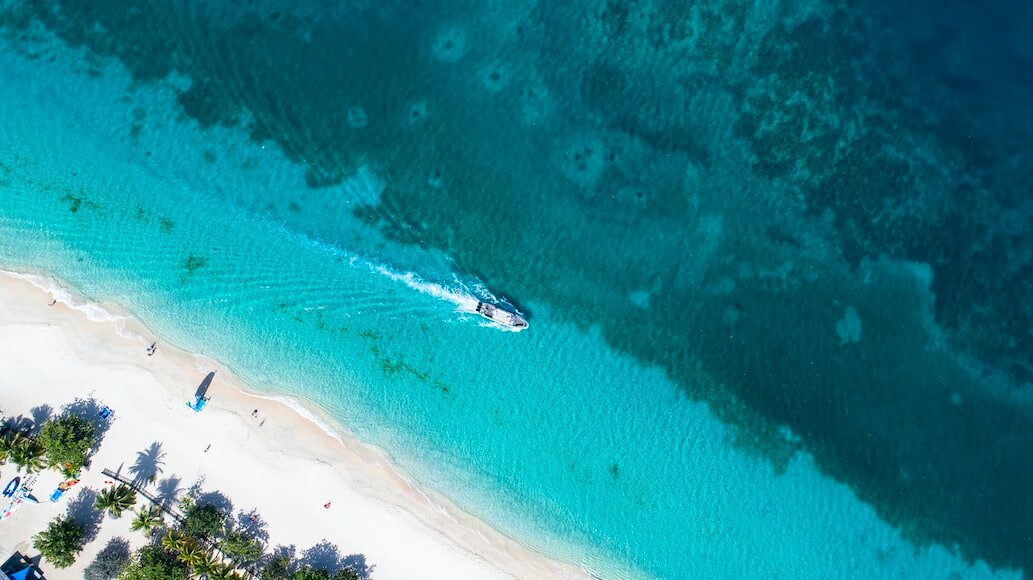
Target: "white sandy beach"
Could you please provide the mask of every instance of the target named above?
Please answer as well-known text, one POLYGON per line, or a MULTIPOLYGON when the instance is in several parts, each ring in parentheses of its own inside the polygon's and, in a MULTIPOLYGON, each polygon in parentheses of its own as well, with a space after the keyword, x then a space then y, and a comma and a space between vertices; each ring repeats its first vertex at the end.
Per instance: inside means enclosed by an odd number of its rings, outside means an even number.
MULTIPOLYGON (((36 495, 45 503, 24 506, 0 526, 0 555, 5 557, 16 549, 35 557, 31 537, 69 506, 84 489, 101 490, 105 485, 101 469, 128 471, 140 453, 157 441, 165 454, 159 479, 178 478, 184 491, 203 477, 202 490, 221 492, 233 502, 235 512, 256 510, 267 527, 270 547, 294 544, 299 554, 325 540, 337 546, 341 555, 362 554, 374 578, 563 578, 586 577, 577 567, 554 562, 504 536, 440 498, 430 499, 398 475, 380 452, 347 436, 336 438, 284 403, 247 394, 229 372, 215 363, 160 342, 156 357, 145 356, 150 333, 131 318, 117 322, 132 332, 119 333, 116 322, 91 321, 82 310, 60 302, 50 307, 51 294, 23 280, 4 273, 0 278, 0 410, 6 416, 26 415, 38 405, 49 405, 56 412, 76 398, 92 397, 114 410, 114 420, 81 483, 56 503, 45 501, 52 489, 39 486, 36 495), (194 413, 185 405, 207 373, 218 371, 209 392, 212 401, 202 413, 194 413)), ((73 567, 62 571, 42 563, 48 578, 82 578, 82 570, 111 537, 123 536, 135 547, 145 542, 141 533, 129 531, 130 514, 116 520, 105 518, 96 539, 88 544, 73 567)), ((11 464, 0 467, 0 477, 5 483, 15 474, 11 464)))

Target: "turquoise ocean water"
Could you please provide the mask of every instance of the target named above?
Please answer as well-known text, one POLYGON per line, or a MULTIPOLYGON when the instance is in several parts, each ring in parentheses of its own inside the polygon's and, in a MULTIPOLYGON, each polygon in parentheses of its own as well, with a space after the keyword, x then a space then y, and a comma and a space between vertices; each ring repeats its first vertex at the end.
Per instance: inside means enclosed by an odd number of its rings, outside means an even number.
POLYGON ((53 273, 92 299, 117 301, 171 341, 224 361, 257 390, 307 400, 392 457, 405 474, 523 543, 603 577, 925 577, 1019 575, 1031 567, 1030 443, 1028 310, 1015 307, 1028 283, 1027 208, 1005 187, 1033 168, 1020 147, 1033 132, 1007 121, 1007 103, 982 125, 1002 151, 959 142, 952 109, 985 103, 993 83, 977 76, 966 81, 984 92, 907 75, 942 62, 919 48, 946 39, 926 12, 903 16, 925 25, 903 40, 880 28, 880 7, 781 6, 605 3, 563 8, 527 3, 425 6, 375 3, 341 7, 290 4, 5 2, 0 14, 0 267, 53 273), (517 334, 486 325, 466 311, 478 299, 509 300, 529 315, 531 329, 517 334), (954 96, 940 111, 910 92, 893 92, 901 75, 954 96))

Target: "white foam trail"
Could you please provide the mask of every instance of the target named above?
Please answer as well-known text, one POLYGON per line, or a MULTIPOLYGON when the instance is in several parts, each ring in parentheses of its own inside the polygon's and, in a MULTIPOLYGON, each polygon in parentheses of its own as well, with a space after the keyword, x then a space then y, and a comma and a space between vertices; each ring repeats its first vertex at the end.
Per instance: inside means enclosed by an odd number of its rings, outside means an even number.
POLYGON ((455 282, 458 288, 436 283, 425 281, 413 272, 396 272, 382 265, 378 265, 366 262, 369 267, 375 272, 385 276, 392 280, 400 282, 417 291, 454 304, 457 312, 475 315, 479 320, 481 326, 512 332, 518 332, 524 329, 507 326, 496 322, 483 319, 477 312, 477 306, 480 301, 499 302, 497 298, 481 284, 477 284, 473 287, 472 291, 456 277, 455 282))
POLYGON ((440 284, 425 281, 412 272, 399 273, 391 270, 383 265, 370 265, 377 272, 393 280, 403 283, 409 287, 420 292, 455 304, 458 311, 463 312, 475 313, 477 305, 480 300, 469 292, 450 288, 440 284))

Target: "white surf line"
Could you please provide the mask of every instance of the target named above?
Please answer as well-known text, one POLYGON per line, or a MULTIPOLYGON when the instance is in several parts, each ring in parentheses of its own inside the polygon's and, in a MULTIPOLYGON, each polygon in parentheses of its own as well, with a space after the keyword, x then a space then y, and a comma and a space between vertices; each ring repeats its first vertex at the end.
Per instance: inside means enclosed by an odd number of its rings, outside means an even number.
POLYGON ((145 343, 147 338, 129 330, 126 325, 128 317, 113 313, 106 309, 98 303, 90 301, 70 290, 54 277, 40 274, 0 269, 0 274, 25 281, 48 294, 54 299, 54 303, 61 303, 69 308, 83 313, 88 320, 96 322, 113 322, 119 335, 127 338, 136 339, 145 343))

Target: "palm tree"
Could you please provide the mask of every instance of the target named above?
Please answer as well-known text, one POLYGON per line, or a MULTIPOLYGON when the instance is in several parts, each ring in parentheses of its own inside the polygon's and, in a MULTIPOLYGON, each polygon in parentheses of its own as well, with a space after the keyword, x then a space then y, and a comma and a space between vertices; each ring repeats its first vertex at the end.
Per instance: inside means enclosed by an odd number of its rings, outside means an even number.
POLYGON ((210 552, 206 552, 191 566, 195 576, 211 578, 213 574, 220 564, 219 560, 210 552))
POLYGON ((17 466, 19 471, 23 470, 27 473, 35 473, 43 470, 46 466, 45 455, 45 451, 41 445, 19 433, 14 436, 11 441, 11 448, 9 452, 9 460, 17 466))
POLYGON ((14 442, 19 435, 20 434, 8 434, 0 437, 0 464, 6 463, 11 452, 14 446, 14 442))
POLYGON ((161 541, 162 547, 169 552, 178 553, 186 547, 188 541, 186 537, 175 530, 169 530, 161 541))
POLYGON ((192 568, 200 564, 207 556, 206 552, 200 547, 194 543, 188 541, 184 547, 180 551, 177 557, 178 557, 179 561, 192 568))
POLYGON ((155 528, 163 524, 163 515, 160 509, 152 505, 138 510, 131 524, 132 531, 142 531, 147 535, 151 535, 155 528))
POLYGON ((123 512, 131 508, 135 504, 137 499, 136 492, 131 488, 123 483, 118 485, 110 487, 102 491, 98 496, 96 502, 96 507, 103 512, 109 513, 113 518, 117 518, 121 516, 123 512))
POLYGON ((211 572, 208 576, 210 580, 239 580, 244 577, 232 566, 227 564, 218 564, 211 572))

